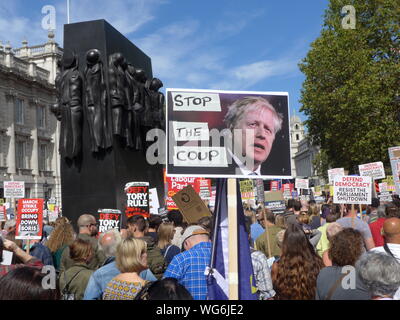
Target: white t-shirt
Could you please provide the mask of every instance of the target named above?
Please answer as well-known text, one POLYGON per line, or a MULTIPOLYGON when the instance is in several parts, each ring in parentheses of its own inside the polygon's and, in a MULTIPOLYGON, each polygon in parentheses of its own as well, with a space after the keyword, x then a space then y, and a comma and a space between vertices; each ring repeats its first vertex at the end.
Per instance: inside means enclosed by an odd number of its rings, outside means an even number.
MULTIPOLYGON (((392 253, 398 262, 400 263, 400 244, 389 243, 387 244, 389 249, 392 253)), ((376 252, 383 253, 387 254, 387 253, 383 247, 384 246, 379 247, 376 247, 370 250, 376 252)), ((393 298, 395 300, 400 300, 400 287, 395 294, 393 298)))

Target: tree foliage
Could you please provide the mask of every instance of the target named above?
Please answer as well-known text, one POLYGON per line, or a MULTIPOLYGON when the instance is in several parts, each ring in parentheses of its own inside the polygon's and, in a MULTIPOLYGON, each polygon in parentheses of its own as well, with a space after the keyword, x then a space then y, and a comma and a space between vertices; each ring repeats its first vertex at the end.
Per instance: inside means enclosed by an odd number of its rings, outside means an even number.
POLYGON ((314 143, 320 145, 324 156, 320 158, 320 167, 343 167, 353 173, 358 173, 357 165, 370 162, 383 161, 386 167, 389 167, 388 148, 400 145, 400 123, 398 116, 400 106, 395 97, 400 94, 400 0, 331 0, 324 17, 324 24, 320 35, 311 45, 311 49, 298 67, 306 75, 301 94, 302 111, 308 118, 305 123, 314 143), (346 5, 353 5, 356 10, 356 29, 344 29, 341 24, 344 17, 340 10, 346 5))

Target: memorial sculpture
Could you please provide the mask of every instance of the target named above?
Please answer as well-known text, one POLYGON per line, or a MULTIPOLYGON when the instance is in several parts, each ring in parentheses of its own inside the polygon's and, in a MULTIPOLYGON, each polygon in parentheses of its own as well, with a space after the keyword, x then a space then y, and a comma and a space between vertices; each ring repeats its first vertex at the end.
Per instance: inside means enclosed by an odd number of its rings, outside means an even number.
POLYGON ((149 84, 150 96, 151 103, 150 103, 153 122, 153 127, 156 128, 164 129, 165 120, 164 115, 164 110, 165 98, 163 93, 159 92, 159 90, 163 85, 162 81, 157 78, 153 78, 149 84))
POLYGON ((57 91, 56 103, 52 106, 51 110, 61 123, 60 142, 59 151, 62 157, 72 160, 77 158, 81 154, 82 144, 82 91, 83 79, 81 74, 78 69, 78 59, 75 53, 66 51, 63 56, 61 66, 61 70, 55 80, 55 84, 57 91))
POLYGON ((101 54, 99 50, 95 49, 90 49, 86 55, 86 61, 87 65, 85 69, 86 99, 87 120, 90 134, 91 148, 91 152, 97 152, 101 149, 106 149, 112 146, 112 135, 110 125, 110 119, 108 119, 107 110, 107 95, 103 64, 101 60, 101 54))

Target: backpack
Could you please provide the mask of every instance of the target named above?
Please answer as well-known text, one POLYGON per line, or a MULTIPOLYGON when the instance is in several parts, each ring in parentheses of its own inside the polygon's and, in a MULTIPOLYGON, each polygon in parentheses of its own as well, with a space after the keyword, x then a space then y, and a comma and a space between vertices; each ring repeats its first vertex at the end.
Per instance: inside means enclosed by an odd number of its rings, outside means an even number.
POLYGON ((148 264, 149 268, 156 277, 157 279, 161 279, 162 276, 166 269, 166 263, 161 251, 158 247, 154 246, 148 246, 147 255, 148 264))
POLYGON ((66 272, 64 272, 64 276, 65 286, 61 293, 61 300, 75 300, 75 294, 71 292, 70 293, 69 286, 70 284, 82 270, 79 270, 67 283, 66 272))

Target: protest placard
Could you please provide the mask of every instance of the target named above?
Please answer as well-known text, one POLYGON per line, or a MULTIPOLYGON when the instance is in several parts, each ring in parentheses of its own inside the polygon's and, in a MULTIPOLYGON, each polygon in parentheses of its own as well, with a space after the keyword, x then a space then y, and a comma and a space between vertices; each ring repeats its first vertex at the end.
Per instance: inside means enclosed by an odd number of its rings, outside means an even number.
POLYGON ((173 210, 178 209, 178 208, 174 201, 172 197, 187 186, 190 185, 196 190, 196 179, 198 178, 192 177, 166 177, 167 194, 166 201, 165 203, 168 210, 173 210))
POLYGON ((279 189, 279 181, 274 180, 270 182, 270 191, 278 191, 279 189))
POLYGON ((285 200, 288 199, 292 199, 293 196, 292 193, 294 190, 294 184, 286 183, 288 184, 282 184, 282 186, 283 196, 285 200))
POLYGON ((263 203, 265 202, 265 198, 264 181, 261 179, 258 179, 254 180, 256 187, 257 199, 259 203, 263 203))
POLYGON ((315 196, 314 199, 315 200, 317 204, 321 204, 325 202, 325 197, 323 196, 315 196))
POLYGON ((16 222, 16 239, 42 239, 43 215, 43 199, 18 199, 18 208, 16 222))
POLYGON ((295 181, 295 188, 299 190, 300 189, 308 189, 309 187, 309 181, 308 179, 304 179, 296 178, 295 181))
POLYGON ((392 202, 393 200, 392 195, 393 193, 389 191, 385 191, 383 192, 379 192, 378 195, 378 199, 379 197, 380 202, 392 202))
POLYGON ((202 200, 210 200, 211 196, 211 179, 197 178, 196 178, 195 182, 195 186, 194 188, 196 192, 198 192, 199 195, 202 200))
POLYGON ((10 265, 12 264, 13 252, 5 250, 3 250, 3 254, 2 256, 3 260, 1 261, 0 262, 1 265, 10 265))
POLYGON ((351 176, 334 176, 333 195, 333 203, 338 204, 371 204, 372 191, 371 184, 372 186, 372 181, 371 177, 351 176))
POLYGON ((150 216, 149 207, 149 182, 130 182, 125 185, 124 190, 127 196, 127 199, 125 211, 126 217, 128 218, 135 215, 141 215, 147 218, 150 216))
POLYGON ((275 213, 278 214, 284 213, 286 208, 285 201, 281 200, 277 201, 266 201, 265 204, 265 208, 270 210, 275 213))
POLYGON ((103 233, 111 229, 118 229, 120 232, 121 224, 121 217, 122 215, 120 210, 114 209, 98 209, 99 233, 103 233))
POLYGON ((159 203, 158 197, 157 188, 151 188, 153 189, 149 189, 149 206, 150 214, 158 214, 158 210, 160 206, 159 203))
POLYGON ((6 221, 7 220, 7 216, 6 207, 2 205, 0 207, 0 222, 6 221))
POLYGON ((246 200, 255 199, 255 195, 254 188, 253 180, 247 179, 249 180, 243 180, 239 181, 241 196, 242 196, 242 200, 246 200))
POLYGON ((177 89, 167 88, 166 92, 167 110, 167 170, 167 176, 243 178, 291 178, 291 168, 288 109, 288 92, 256 92, 186 89, 177 89), (256 136, 253 128, 241 126, 235 118, 246 119, 254 115, 250 108, 254 103, 262 104, 266 106, 266 112, 257 116, 257 122, 266 126, 275 126, 275 132, 261 139, 256 136), (274 117, 271 113, 278 113, 283 120, 282 125, 278 126, 270 120, 274 117), (248 107, 249 112, 241 111, 248 107))
POLYGON ((334 177, 337 176, 343 176, 345 175, 344 168, 336 168, 328 170, 328 176, 329 184, 333 185, 334 177))
POLYGON ((400 195, 400 176, 399 178, 400 172, 400 147, 393 147, 388 149, 392 172, 392 174, 395 186, 395 192, 400 195))
POLYGON ((25 182, 23 181, 4 181, 4 197, 7 198, 24 198, 25 196, 25 182))
POLYGON ((183 189, 179 192, 174 195, 173 198, 184 218, 188 223, 195 223, 201 218, 205 216, 212 216, 209 210, 200 197, 195 191, 191 185, 189 185, 183 189))
POLYGON ((384 167, 382 162, 375 162, 371 163, 359 165, 359 170, 360 176, 369 176, 374 180, 380 179, 384 179, 386 175, 385 176, 385 172, 384 167))

